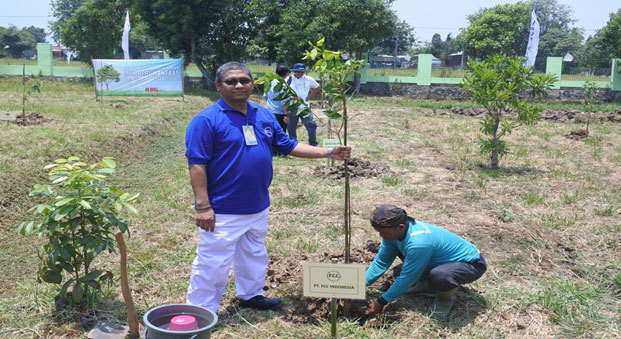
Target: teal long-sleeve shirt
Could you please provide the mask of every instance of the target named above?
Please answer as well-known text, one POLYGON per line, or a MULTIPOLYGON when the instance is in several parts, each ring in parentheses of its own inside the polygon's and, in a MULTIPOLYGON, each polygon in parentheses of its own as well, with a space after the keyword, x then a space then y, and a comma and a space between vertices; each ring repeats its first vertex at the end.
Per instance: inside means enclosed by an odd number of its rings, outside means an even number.
POLYGON ((458 262, 476 262, 480 257, 478 249, 471 243, 457 235, 432 224, 417 221, 414 223, 410 223, 404 239, 391 241, 383 240, 378 253, 371 264, 366 273, 366 286, 370 285, 383 275, 400 253, 404 256, 402 271, 391 286, 382 296, 384 300, 391 302, 401 297, 421 276, 425 271, 447 263, 458 262))

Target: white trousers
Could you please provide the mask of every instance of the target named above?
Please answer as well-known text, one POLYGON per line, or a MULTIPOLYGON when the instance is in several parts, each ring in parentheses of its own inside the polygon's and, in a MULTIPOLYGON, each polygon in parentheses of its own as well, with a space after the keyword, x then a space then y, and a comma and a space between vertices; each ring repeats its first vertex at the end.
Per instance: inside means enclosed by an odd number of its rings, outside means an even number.
POLYGON ((258 213, 247 215, 216 214, 215 232, 207 232, 199 228, 200 238, 197 248, 197 255, 193 262, 190 280, 186 298, 186 303, 204 307, 214 312, 218 310, 223 294, 228 282, 228 277, 231 263, 234 262, 233 266, 236 296, 243 300, 247 300, 257 295, 263 295, 268 258, 267 251, 265 247, 265 238, 267 234, 268 214, 268 208, 258 213))

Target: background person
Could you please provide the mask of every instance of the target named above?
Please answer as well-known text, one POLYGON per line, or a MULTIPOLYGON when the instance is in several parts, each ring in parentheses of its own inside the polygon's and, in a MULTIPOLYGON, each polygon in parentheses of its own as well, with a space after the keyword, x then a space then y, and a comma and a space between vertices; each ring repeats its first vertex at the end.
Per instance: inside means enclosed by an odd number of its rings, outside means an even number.
POLYGON ((195 219, 200 235, 196 257, 193 262, 190 280, 186 298, 187 303, 202 306, 216 312, 227 284, 230 266, 233 261, 236 294, 242 307, 251 307, 263 310, 278 308, 281 304, 280 298, 265 298, 263 294, 268 258, 265 242, 268 221, 269 193, 268 188, 273 177, 272 158, 272 149, 276 148, 280 153, 305 158, 331 158, 339 160, 350 160, 350 147, 338 146, 332 149, 301 144, 287 136, 277 122, 273 114, 263 107, 248 101, 253 87, 252 74, 246 66, 237 62, 230 62, 218 67, 214 84, 221 95, 220 100, 197 114, 188 125, 185 139, 190 178, 195 200, 195 219))
MULTIPOLYGON (((317 93, 321 91, 321 87, 312 77, 305 75, 306 69, 304 63, 296 63, 291 70, 294 74, 287 79, 287 82, 292 89, 296 92, 298 98, 303 99, 306 103, 317 93)), ((312 113, 307 117, 303 117, 303 123, 308 133, 309 144, 313 146, 318 145, 316 138, 317 125, 313 118, 312 113)), ((297 126, 300 117, 290 114, 287 130, 290 137, 297 140, 297 126)), ((311 109, 310 104, 304 106, 311 109)))
POLYGON ((380 249, 366 273, 366 282, 367 286, 376 281, 391 265, 397 256, 403 260, 401 272, 389 289, 369 305, 365 315, 372 316, 381 313, 385 305, 399 298, 405 293, 435 295, 435 300, 430 310, 433 317, 446 318, 452 308, 458 287, 462 285, 476 280, 481 277, 487 268, 485 260, 476 247, 466 240, 444 229, 434 225, 415 220, 407 215, 406 211, 394 205, 385 204, 379 206, 372 212, 370 220, 372 226, 382 238, 380 249))
MULTIPOLYGON (((284 104, 289 100, 288 98, 279 101, 275 101, 274 98, 281 94, 282 90, 280 92, 274 93, 274 87, 278 84, 278 80, 272 80, 271 84, 270 91, 264 94, 264 98, 266 101, 266 108, 274 114, 279 124, 283 130, 287 130, 287 125, 289 118, 287 115, 287 106, 284 104)), ((288 65, 278 65, 276 69, 276 74, 278 74, 282 79, 286 79, 290 73, 288 65)))

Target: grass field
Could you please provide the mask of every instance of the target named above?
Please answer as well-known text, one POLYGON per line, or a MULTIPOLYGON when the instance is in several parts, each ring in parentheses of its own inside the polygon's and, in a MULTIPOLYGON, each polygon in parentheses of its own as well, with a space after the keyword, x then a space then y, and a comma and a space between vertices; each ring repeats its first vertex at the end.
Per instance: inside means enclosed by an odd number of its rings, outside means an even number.
MULTIPOLYGON (((388 306, 384 316, 361 325, 355 319, 339 318, 339 336, 346 338, 407 338, 420 337, 507 338, 620 337, 621 281, 621 129, 617 122, 592 123, 590 139, 578 141, 563 137, 581 125, 545 121, 518 129, 506 138, 513 152, 501 159, 499 171, 487 168, 490 159, 478 154, 479 118, 458 116, 445 109, 465 104, 417 101, 403 97, 359 97, 351 100, 350 140, 354 157, 379 166, 388 166, 391 173, 376 177, 351 179, 353 247, 360 250, 370 241, 380 241, 368 223, 369 212, 381 202, 401 205, 417 219, 437 224, 472 241, 486 257, 490 269, 481 279, 461 289, 449 322, 438 322, 425 314, 432 298, 407 296, 388 306)), ((130 218, 131 237, 128 241, 130 283, 140 317, 154 306, 183 302, 199 232, 193 224, 192 196, 184 153, 184 129, 194 114, 217 99, 217 94, 187 88, 185 98, 136 97, 106 98, 103 104, 95 102, 92 84, 43 82, 42 93, 29 99, 27 113, 34 112, 53 120, 41 125, 21 126, 0 122, 0 313, 0 338, 83 338, 97 321, 127 322, 118 280, 86 312, 56 312, 54 301, 56 286, 36 283, 37 247, 43 242, 35 237, 24 238, 13 233, 17 223, 29 219, 28 208, 35 203, 27 194, 33 184, 46 182, 44 166, 58 157, 79 156, 88 163, 113 155, 119 168, 112 182, 126 191, 142 193, 138 216, 130 218)), ((342 251, 342 182, 314 174, 315 166, 326 165, 326 161, 276 157, 274 161, 274 177, 271 187, 270 226, 267 245, 272 261, 296 263, 305 256, 342 251)), ((221 323, 212 334, 212 338, 329 338, 328 318, 304 323, 286 316, 285 311, 263 312, 237 308, 231 280, 220 310, 221 323)), ((3 78, 0 82, 0 111, 21 111, 21 81, 3 78)), ((270 286, 266 295, 284 297, 285 305, 301 299, 301 280, 270 286)), ((102 255, 97 264, 112 269, 118 279, 118 255, 102 255)), ((377 296, 377 283, 369 288, 369 296, 377 296)), ((325 138, 326 128, 320 125, 318 138, 325 138)), ((302 127, 298 136, 307 136, 302 127)), ((620 105, 606 105, 609 110, 620 105)))

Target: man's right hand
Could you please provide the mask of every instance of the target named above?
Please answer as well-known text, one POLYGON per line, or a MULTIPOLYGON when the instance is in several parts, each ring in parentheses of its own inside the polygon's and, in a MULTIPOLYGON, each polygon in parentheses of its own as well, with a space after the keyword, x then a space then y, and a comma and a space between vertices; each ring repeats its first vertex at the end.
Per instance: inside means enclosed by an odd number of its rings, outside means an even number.
POLYGON ((208 232, 214 232, 215 228, 215 214, 214 209, 210 208, 206 210, 196 211, 196 225, 204 230, 208 232))

